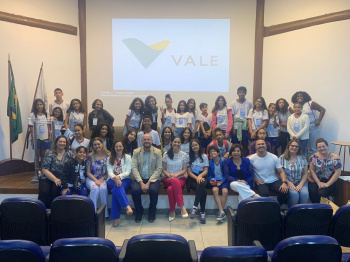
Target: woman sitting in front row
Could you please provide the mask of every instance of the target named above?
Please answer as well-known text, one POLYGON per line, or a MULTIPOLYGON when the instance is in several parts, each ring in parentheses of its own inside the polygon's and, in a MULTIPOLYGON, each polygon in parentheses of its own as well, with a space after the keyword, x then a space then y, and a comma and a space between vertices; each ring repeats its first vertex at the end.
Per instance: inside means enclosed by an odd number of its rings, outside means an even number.
POLYGON ((341 161, 338 155, 328 151, 328 144, 326 140, 322 138, 316 139, 316 145, 318 152, 312 156, 309 169, 311 174, 311 179, 309 176, 309 191, 310 199, 312 203, 319 203, 322 196, 326 198, 330 195, 333 194, 336 188, 335 183, 339 177, 341 173, 341 161))
POLYGON ((114 220, 112 225, 115 227, 119 225, 120 219, 120 208, 126 208, 127 215, 132 215, 133 213, 128 200, 125 192, 130 188, 131 182, 130 176, 131 170, 131 156, 127 154, 126 149, 124 145, 121 141, 117 141, 112 148, 110 157, 108 159, 107 165, 108 177, 107 186, 111 189, 112 195, 112 202, 110 218, 114 220))
POLYGON ((289 189, 288 194, 289 194, 288 201, 288 209, 294 205, 299 204, 308 203, 309 196, 307 180, 308 169, 307 162, 304 156, 299 140, 291 140, 287 145, 285 152, 281 155, 279 159, 283 169, 285 172, 289 189))
POLYGON ((252 190, 253 187, 254 171, 249 159, 242 157, 242 153, 243 147, 239 144, 233 144, 229 152, 230 158, 223 160, 225 161, 224 168, 224 174, 228 184, 229 184, 231 189, 239 194, 238 197, 239 202, 245 199, 252 197, 261 197, 252 190))

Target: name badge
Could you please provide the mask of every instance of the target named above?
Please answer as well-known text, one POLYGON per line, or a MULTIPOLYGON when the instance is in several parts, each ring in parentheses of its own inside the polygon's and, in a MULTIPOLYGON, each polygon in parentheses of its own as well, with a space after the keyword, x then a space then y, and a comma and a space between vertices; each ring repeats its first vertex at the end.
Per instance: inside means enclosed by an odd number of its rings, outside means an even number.
POLYGON ((261 119, 256 119, 256 126, 259 127, 262 125, 262 119, 260 118, 261 119))
POLYGON ((223 115, 219 115, 217 119, 220 123, 221 122, 223 121, 223 115))
POLYGON ((139 128, 139 122, 136 122, 135 125, 136 128, 139 128))
POLYGON ((270 123, 268 129, 270 131, 274 131, 274 124, 270 123))
POLYGON ((153 123, 156 123, 156 115, 154 114, 152 114, 153 119, 153 123))
POLYGON ((57 137, 61 135, 61 134, 60 130, 55 129, 55 136, 57 137))
POLYGON ((244 108, 240 108, 240 116, 243 117, 246 115, 246 109, 244 108))
POLYGON ((78 173, 80 174, 80 178, 83 179, 84 179, 84 173, 85 172, 81 171, 78 173))
POLYGON ((45 131, 44 125, 39 125, 39 131, 42 133, 46 132, 45 131))
POLYGON ((299 122, 294 122, 294 129, 295 131, 299 131, 299 122))
POLYGON ((183 125, 184 121, 184 119, 183 118, 179 118, 179 125, 183 125))
POLYGON ((167 123, 171 123, 171 116, 167 116, 166 121, 167 123))
POLYGON ((200 166, 196 165, 195 166, 192 172, 196 174, 199 174, 200 172, 200 166))
POLYGON ((98 119, 99 118, 93 118, 93 126, 97 125, 98 119))

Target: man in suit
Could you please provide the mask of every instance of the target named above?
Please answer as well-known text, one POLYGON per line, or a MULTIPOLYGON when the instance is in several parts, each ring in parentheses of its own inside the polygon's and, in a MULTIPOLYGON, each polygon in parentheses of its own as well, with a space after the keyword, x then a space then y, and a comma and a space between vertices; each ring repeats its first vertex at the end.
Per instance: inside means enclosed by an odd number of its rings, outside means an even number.
POLYGON ((148 192, 150 197, 150 201, 148 219, 150 222, 154 222, 156 217, 156 207, 158 200, 160 177, 162 173, 162 158, 161 151, 153 146, 152 136, 149 134, 145 134, 142 138, 142 147, 135 149, 133 153, 132 160, 132 172, 134 179, 132 185, 132 196, 134 203, 136 212, 135 213, 135 220, 137 223, 141 222, 144 210, 142 205, 141 198, 141 194, 148 192))

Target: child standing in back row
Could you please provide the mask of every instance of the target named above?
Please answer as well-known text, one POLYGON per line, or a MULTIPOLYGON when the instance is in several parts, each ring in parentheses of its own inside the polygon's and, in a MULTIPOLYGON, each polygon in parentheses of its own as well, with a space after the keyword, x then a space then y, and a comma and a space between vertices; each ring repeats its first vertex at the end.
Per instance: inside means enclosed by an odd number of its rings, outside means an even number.
POLYGON ((208 105, 205 103, 201 103, 200 106, 201 114, 198 114, 198 119, 200 127, 199 128, 199 138, 203 152, 205 152, 206 149, 209 144, 212 140, 212 134, 211 136, 212 130, 212 125, 211 123, 212 119, 212 115, 208 113, 208 105))
POLYGON ((276 109, 276 105, 274 103, 270 103, 268 108, 269 120, 267 128, 268 136, 268 141, 270 142, 271 146, 271 152, 276 155, 277 155, 277 149, 279 146, 279 122, 278 113, 276 109))

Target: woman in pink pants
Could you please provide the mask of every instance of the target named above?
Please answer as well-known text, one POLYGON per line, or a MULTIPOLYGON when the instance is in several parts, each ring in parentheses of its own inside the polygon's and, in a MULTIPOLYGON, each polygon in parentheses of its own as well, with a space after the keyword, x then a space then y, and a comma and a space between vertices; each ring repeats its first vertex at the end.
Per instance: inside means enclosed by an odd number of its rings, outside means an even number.
POLYGON ((187 168, 188 158, 186 153, 180 150, 181 146, 181 141, 179 137, 175 137, 172 143, 172 147, 164 154, 163 161, 163 171, 165 178, 163 182, 165 187, 167 187, 167 191, 169 200, 170 209, 169 218, 169 223, 175 219, 175 209, 176 203, 180 207, 182 216, 184 218, 189 216, 184 205, 182 190, 186 183, 185 173, 187 168))

